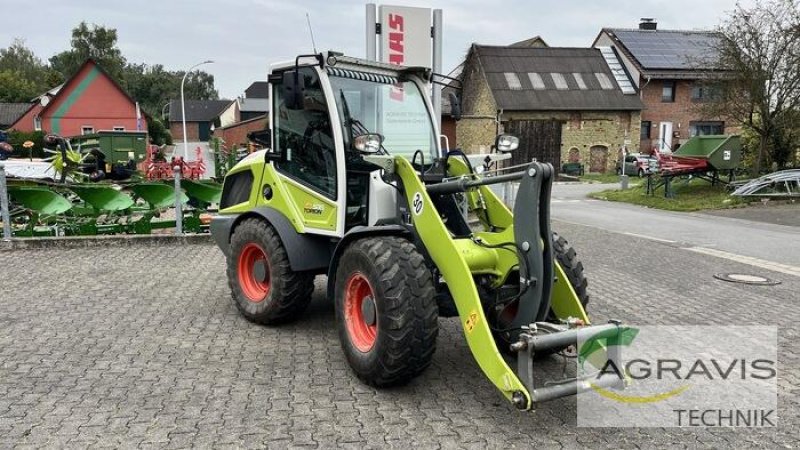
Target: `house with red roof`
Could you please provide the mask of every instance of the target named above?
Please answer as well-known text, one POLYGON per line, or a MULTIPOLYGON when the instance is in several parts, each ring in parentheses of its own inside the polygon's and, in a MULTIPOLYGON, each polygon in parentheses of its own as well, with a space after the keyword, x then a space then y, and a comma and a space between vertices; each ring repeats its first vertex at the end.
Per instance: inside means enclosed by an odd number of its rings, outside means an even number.
POLYGON ((146 131, 147 127, 143 113, 138 110, 135 100, 130 97, 115 80, 108 75, 94 60, 88 59, 73 76, 62 85, 51 90, 34 100, 29 109, 9 128, 27 132, 42 130, 49 133, 65 136, 74 136, 95 133, 99 131, 146 131))

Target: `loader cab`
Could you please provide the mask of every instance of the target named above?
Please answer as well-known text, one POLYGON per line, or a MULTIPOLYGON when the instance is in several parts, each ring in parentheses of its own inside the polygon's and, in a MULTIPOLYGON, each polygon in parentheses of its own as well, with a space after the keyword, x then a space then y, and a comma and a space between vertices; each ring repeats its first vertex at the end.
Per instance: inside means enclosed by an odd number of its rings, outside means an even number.
MULTIPOLYGON (((340 56, 312 59, 306 64, 284 64, 273 67, 269 77, 272 103, 271 113, 272 151, 268 156, 279 173, 311 199, 311 214, 337 211, 328 218, 332 222, 326 228, 318 229, 313 222, 305 224, 313 233, 341 236, 352 227, 374 225, 398 216, 396 189, 383 180, 377 167, 365 161, 364 156, 370 154, 402 155, 416 163, 423 171, 441 156, 425 79, 416 73, 403 73, 392 66, 340 56)), ((307 197, 302 203, 304 211, 309 202, 307 197)))

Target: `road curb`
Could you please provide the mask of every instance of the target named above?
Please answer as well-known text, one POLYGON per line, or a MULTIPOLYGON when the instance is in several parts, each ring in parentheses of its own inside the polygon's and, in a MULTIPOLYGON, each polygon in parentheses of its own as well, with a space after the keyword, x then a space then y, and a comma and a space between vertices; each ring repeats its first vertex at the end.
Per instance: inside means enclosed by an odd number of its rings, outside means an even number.
POLYGON ((65 237, 21 238, 6 241, 0 241, 0 252, 7 252, 24 250, 43 249, 95 248, 100 247, 122 247, 176 245, 203 244, 212 244, 213 241, 210 234, 190 234, 182 236, 168 235, 139 235, 105 236, 65 237))

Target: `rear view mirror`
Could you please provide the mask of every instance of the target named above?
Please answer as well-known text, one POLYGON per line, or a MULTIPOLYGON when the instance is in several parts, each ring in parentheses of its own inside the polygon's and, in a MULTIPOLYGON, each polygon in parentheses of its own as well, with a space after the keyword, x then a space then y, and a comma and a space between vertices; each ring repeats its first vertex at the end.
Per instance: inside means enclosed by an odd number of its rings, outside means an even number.
POLYGON ((495 144, 496 151, 503 153, 508 153, 513 151, 517 149, 519 145, 519 140, 516 136, 506 134, 502 134, 497 136, 495 144))
POLYGON ((460 99, 455 93, 451 92, 448 95, 449 100, 451 109, 450 115, 453 120, 457 121, 461 120, 462 116, 462 112, 461 108, 460 99))
POLYGON ((284 101, 286 107, 291 110, 299 110, 303 109, 303 95, 305 87, 305 78, 296 70, 291 70, 283 73, 282 85, 284 101))

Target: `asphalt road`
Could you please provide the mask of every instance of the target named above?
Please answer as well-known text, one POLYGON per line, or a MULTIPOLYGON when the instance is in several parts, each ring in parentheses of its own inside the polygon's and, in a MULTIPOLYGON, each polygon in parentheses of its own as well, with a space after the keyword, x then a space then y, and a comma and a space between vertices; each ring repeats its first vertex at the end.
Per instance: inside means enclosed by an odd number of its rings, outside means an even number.
MULTIPOLYGON (((788 226, 702 213, 680 213, 656 210, 628 204, 587 199, 587 193, 611 188, 617 185, 587 184, 556 184, 553 191, 552 216, 557 221, 577 224, 630 235, 629 246, 636 242, 632 237, 643 237, 668 243, 684 248, 707 249, 718 255, 741 260, 755 259, 756 267, 773 264, 789 266, 788 270, 800 274, 800 227, 788 226)), ((780 208, 780 215, 800 215, 800 207, 794 209, 780 208)), ((761 209, 762 214, 770 213, 761 209)))
MULTIPOLYGON (((0 440, 0 446, 154 448, 219 447, 244 448, 285 447, 418 448, 797 448, 800 444, 800 349, 798 339, 800 277, 764 269, 759 272, 783 282, 776 286, 751 286, 714 280, 716 272, 753 272, 752 265, 689 250, 682 246, 560 221, 567 204, 554 203, 557 230, 575 246, 589 276, 590 314, 597 323, 614 317, 632 324, 769 325, 779 326, 778 427, 758 429, 698 428, 576 428, 576 400, 567 398, 543 404, 534 412, 521 413, 499 396, 472 360, 457 319, 443 319, 433 364, 423 375, 400 388, 378 390, 363 385, 351 374, 339 346, 332 307, 324 298, 322 276, 306 317, 281 327, 260 327, 241 318, 231 302, 224 271, 224 258, 214 246, 202 244, 0 251, 0 440)), ((561 358, 551 357, 536 364, 537 373, 556 378, 563 371, 561 358)), ((613 211, 581 201, 569 206, 606 214, 613 211)))

